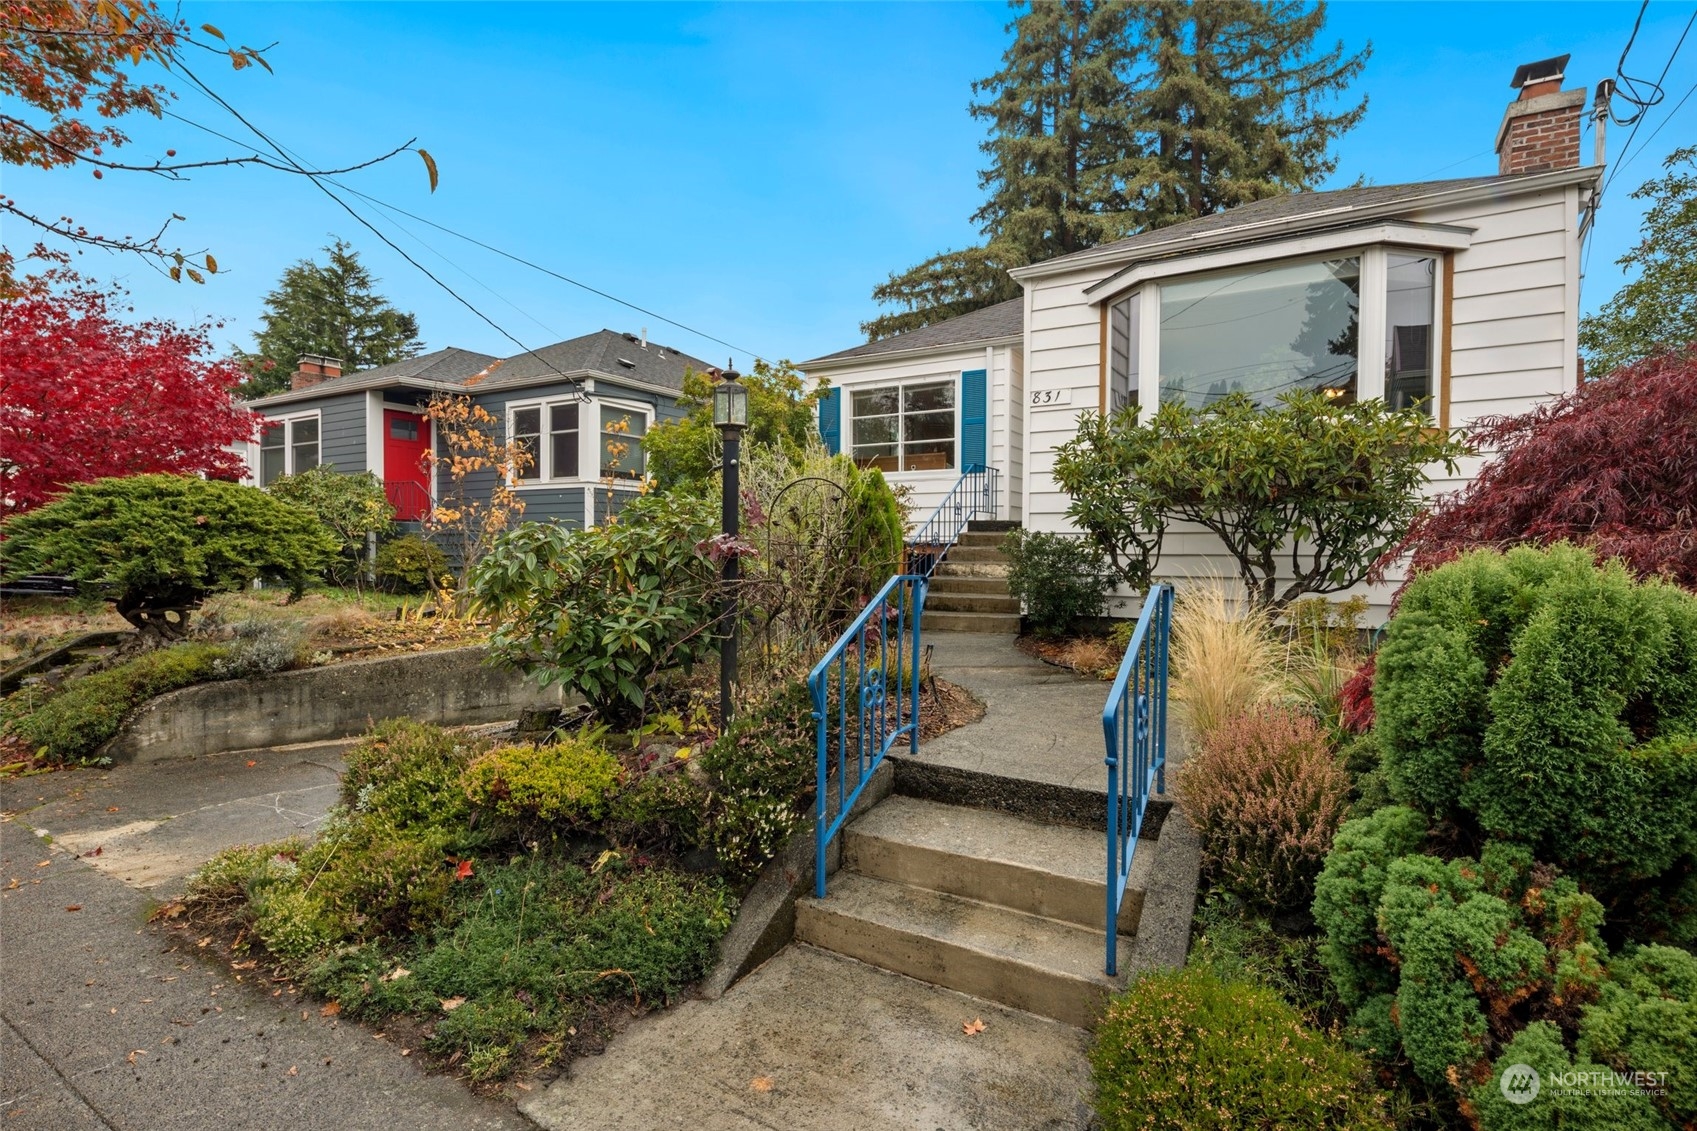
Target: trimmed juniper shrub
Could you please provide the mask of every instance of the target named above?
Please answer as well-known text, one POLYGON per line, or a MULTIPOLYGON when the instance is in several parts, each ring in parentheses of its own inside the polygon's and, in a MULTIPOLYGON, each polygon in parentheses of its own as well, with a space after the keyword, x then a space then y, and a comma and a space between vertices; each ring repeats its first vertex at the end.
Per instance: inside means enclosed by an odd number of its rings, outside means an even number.
POLYGON ((1145 975, 1112 1001, 1097 1031, 1091 1057, 1096 1089, 1095 1105, 1105 1131, 1182 1127, 1190 1131, 1263 1127, 1288 1131, 1389 1128, 1379 1095, 1371 1088, 1365 1062, 1338 1043, 1305 1027, 1296 1011, 1268 988, 1222 982, 1208 969, 1191 967, 1145 975))
POLYGON ((619 761, 589 738, 565 735, 558 742, 537 746, 509 746, 492 749, 476 757, 464 771, 463 782, 466 794, 476 808, 492 810, 497 816, 526 825, 557 825, 567 827, 584 827, 604 816, 622 777, 619 761))
POLYGON ((1581 1054, 1618 1072, 1668 1073, 1665 1095, 1653 1097, 1656 1105, 1673 1124, 1689 1127, 1697 1123, 1697 957, 1681 949, 1652 945, 1630 948, 1608 965, 1609 980, 1600 985, 1597 1003, 1585 1007, 1577 1045, 1581 1054))
POLYGON ((1311 901, 1314 880, 1349 801, 1351 781, 1321 725, 1309 715, 1282 708, 1266 708, 1231 718, 1202 736, 1175 775, 1175 791, 1201 837, 1205 867, 1232 892, 1251 904, 1273 910, 1303 908, 1311 901))
POLYGON ((1394 993, 1397 983, 1396 970, 1387 962, 1378 937, 1378 909, 1393 861, 1420 849, 1429 829, 1425 816, 1407 807, 1392 806, 1341 825, 1317 881, 1313 915, 1325 935, 1320 954, 1345 1005, 1358 1009, 1373 999, 1394 993))
POLYGON ((7 722, 7 729, 49 760, 61 763, 93 758, 102 744, 116 735, 130 712, 147 700, 167 692, 216 678, 217 663, 227 654, 222 647, 195 642, 149 651, 101 672, 73 679, 33 710, 7 722))
POLYGON ((1697 598, 1659 582, 1638 582, 1619 562, 1596 564, 1585 549, 1561 547, 1473 553, 1411 582, 1378 654, 1374 693, 1376 727, 1391 793, 1474 841, 1487 837, 1512 840, 1576 878, 1605 904, 1612 936, 1697 942, 1697 892, 1688 880, 1697 869, 1697 598))
POLYGON ((1533 1022, 1504 1047, 1485 1080, 1472 1087, 1463 1108, 1481 1131, 1546 1131, 1554 1127, 1566 1131, 1674 1131, 1671 1125, 1659 1115, 1649 1096, 1635 1088, 1594 1090, 1560 1087, 1554 1082, 1562 1073, 1604 1073, 1608 1067, 1569 1053, 1558 1026, 1546 1021, 1533 1022), (1536 1098, 1518 1103, 1505 1093, 1503 1073, 1523 1066, 1539 1073, 1540 1088, 1536 1098))

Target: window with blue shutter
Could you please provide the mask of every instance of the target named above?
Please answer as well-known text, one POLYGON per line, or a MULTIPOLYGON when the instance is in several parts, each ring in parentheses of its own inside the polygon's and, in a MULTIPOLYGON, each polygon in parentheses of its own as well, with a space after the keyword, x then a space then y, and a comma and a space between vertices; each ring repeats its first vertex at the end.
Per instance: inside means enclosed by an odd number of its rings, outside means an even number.
POLYGON ((961 470, 966 471, 987 464, 987 372, 983 369, 963 372, 961 378, 961 470))
POLYGON ((835 455, 841 451, 841 390, 835 388, 828 391, 819 403, 819 431, 828 453, 835 455))

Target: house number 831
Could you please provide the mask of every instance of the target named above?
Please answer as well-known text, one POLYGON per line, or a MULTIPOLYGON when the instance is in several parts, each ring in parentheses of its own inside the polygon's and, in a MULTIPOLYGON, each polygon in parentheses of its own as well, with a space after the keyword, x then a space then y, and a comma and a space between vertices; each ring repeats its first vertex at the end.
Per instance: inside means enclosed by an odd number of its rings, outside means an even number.
POLYGON ((1072 390, 1068 388, 1054 390, 1033 390, 1030 395, 1030 404, 1034 407, 1061 406, 1070 405, 1072 390))

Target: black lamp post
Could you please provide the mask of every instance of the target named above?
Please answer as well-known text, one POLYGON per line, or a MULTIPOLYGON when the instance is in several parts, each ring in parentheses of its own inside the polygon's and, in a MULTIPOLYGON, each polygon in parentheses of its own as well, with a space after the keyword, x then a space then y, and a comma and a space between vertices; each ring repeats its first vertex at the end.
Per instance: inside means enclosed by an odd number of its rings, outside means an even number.
MULTIPOLYGON (((739 489, 740 433, 748 424, 748 392, 729 363, 713 393, 713 421, 721 431, 723 446, 722 473, 722 530, 733 539, 740 531, 739 489)), ((728 727, 733 714, 732 689, 737 677, 738 661, 738 598, 736 586, 740 573, 739 557, 732 552, 727 554, 723 566, 726 595, 722 612, 723 626, 720 649, 720 698, 721 728, 728 727)))

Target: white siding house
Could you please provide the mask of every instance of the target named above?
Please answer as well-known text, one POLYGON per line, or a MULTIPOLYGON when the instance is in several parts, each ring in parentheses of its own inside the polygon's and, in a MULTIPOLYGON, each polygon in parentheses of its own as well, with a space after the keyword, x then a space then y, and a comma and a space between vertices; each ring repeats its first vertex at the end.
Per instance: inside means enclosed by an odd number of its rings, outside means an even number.
MULTIPOLYGON (((1499 131, 1500 175, 1309 193, 1273 198, 1014 270, 1024 298, 805 364, 808 374, 827 377, 843 395, 842 451, 850 452, 854 394, 920 373, 989 367, 991 412, 1007 412, 989 452, 1009 497, 999 517, 1019 519, 1031 530, 1067 532, 1069 499, 1052 478, 1056 449, 1074 437, 1082 411, 1112 411, 1132 399, 1148 413, 1169 397, 1197 405, 1234 390, 1271 404, 1285 389, 1308 388, 1355 399, 1382 397, 1399 406, 1419 405, 1442 427, 1463 428, 1486 416, 1517 413, 1577 386, 1581 242, 1603 167, 1578 165, 1583 90, 1560 91, 1562 59, 1532 66, 1499 131), (980 342, 988 327, 970 322, 1018 303, 1019 343, 1009 346, 1007 313, 993 320, 1002 337, 980 342)), ((1211 534, 1176 527, 1167 534, 1158 572, 1169 578, 1236 577, 1235 564, 1211 534)), ((1475 474, 1481 459, 1474 456, 1453 479, 1438 466, 1431 492, 1453 490, 1475 474)), ((935 471, 914 482, 920 504, 946 490, 951 472, 935 471)), ((1382 618, 1392 586, 1363 589, 1382 618)))

